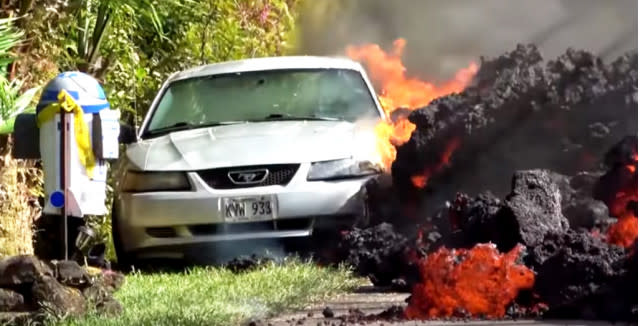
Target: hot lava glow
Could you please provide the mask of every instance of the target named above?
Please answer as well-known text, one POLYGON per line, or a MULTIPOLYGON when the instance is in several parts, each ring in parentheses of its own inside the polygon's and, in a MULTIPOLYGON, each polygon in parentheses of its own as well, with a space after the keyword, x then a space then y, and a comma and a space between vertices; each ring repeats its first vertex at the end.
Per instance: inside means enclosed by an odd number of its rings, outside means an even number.
POLYGON ((448 166, 450 158, 454 151, 458 148, 460 144, 460 140, 457 138, 455 138, 448 142, 445 150, 442 154, 438 163, 434 166, 430 166, 425 169, 422 174, 412 176, 411 180, 414 186, 418 188, 424 188, 426 185, 429 179, 434 173, 438 173, 440 171, 445 167, 448 166))
POLYGON ((497 318, 504 316, 507 307, 516 297, 520 290, 533 288, 534 281, 534 273, 525 266, 517 262, 524 247, 517 246, 506 254, 500 254, 494 244, 479 244, 470 250, 442 248, 428 256, 419 262, 422 281, 414 287, 409 304, 405 311, 406 318, 415 319, 426 319, 438 317, 446 317, 462 315, 483 316, 497 318))
POLYGON ((414 78, 406 77, 406 70, 401 58, 407 42, 403 39, 397 39, 394 43, 392 53, 387 53, 374 43, 361 46, 348 46, 346 52, 349 57, 364 64, 372 81, 378 85, 380 90, 379 100, 387 116, 387 121, 377 125, 376 134, 378 138, 378 149, 384 165, 388 171, 396 156, 396 147, 402 145, 410 139, 411 134, 416 127, 405 118, 393 122, 391 118, 391 113, 400 108, 404 108, 414 110, 428 105, 432 100, 442 96, 461 91, 468 85, 479 68, 475 63, 471 63, 468 67, 460 70, 453 79, 441 85, 437 85, 414 78))
MULTIPOLYGON (((607 242, 625 247, 630 247, 634 243, 638 236, 638 227, 637 206, 638 198, 637 177, 634 182, 618 190, 614 199, 608 206, 610 210, 610 214, 618 218, 617 222, 607 229, 607 242), (637 205, 635 210, 630 209, 628 205, 637 205)), ((633 175, 637 173, 637 153, 633 155, 634 164, 629 164, 624 167, 623 173, 629 174, 633 175)))
POLYGON ((626 215, 619 218, 617 222, 610 227, 607 231, 607 242, 624 247, 630 247, 634 242, 637 238, 638 234, 638 218, 630 213, 626 215))

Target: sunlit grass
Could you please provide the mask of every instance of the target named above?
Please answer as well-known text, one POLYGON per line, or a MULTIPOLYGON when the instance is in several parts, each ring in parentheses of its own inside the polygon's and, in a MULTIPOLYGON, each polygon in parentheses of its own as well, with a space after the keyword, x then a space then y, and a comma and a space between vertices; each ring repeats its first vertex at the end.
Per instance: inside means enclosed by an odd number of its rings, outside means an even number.
POLYGON ((123 304, 125 311, 120 317, 114 318, 101 317, 94 315, 80 319, 62 321, 54 324, 65 325, 238 325, 252 318, 265 318, 288 309, 299 308, 305 305, 352 289, 361 283, 345 268, 332 269, 319 267, 312 263, 290 260, 281 265, 270 264, 251 272, 236 274, 222 268, 204 267, 194 268, 182 273, 134 274, 127 277, 126 284, 116 294, 116 298, 123 304))

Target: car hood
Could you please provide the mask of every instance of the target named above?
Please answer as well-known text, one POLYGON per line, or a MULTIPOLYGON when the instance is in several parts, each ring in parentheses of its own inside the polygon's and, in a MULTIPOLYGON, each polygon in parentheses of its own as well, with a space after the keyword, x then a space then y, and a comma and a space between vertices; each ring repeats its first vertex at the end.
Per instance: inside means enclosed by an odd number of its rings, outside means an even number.
POLYGON ((234 124, 174 132, 163 136, 138 142, 129 146, 126 151, 127 160, 135 169, 147 171, 176 171, 208 169, 222 167, 311 162, 347 158, 354 156, 377 161, 375 146, 374 121, 355 123, 340 121, 273 121, 266 122, 234 124))

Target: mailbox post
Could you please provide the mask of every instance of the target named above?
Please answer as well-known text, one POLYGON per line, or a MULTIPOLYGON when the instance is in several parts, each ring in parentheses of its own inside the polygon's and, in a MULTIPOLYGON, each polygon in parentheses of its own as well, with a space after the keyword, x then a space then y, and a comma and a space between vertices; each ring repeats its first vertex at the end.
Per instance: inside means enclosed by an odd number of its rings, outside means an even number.
POLYGON ((58 75, 45 86, 34 114, 17 118, 14 127, 16 146, 14 154, 17 158, 41 158, 44 172, 44 186, 45 198, 42 219, 51 219, 47 224, 57 226, 40 232, 52 232, 56 229, 63 231, 57 235, 48 234, 44 239, 60 239, 59 243, 46 243, 42 245, 61 247, 58 256, 46 258, 68 259, 71 251, 78 248, 71 248, 75 242, 69 239, 70 232, 76 234, 78 230, 69 227, 84 224, 82 220, 87 215, 106 215, 108 211, 105 204, 108 161, 118 159, 119 111, 111 109, 100 83, 89 75, 79 72, 66 72, 58 75), (37 134, 37 140, 18 139, 37 134), (32 154, 19 156, 15 152, 32 154))

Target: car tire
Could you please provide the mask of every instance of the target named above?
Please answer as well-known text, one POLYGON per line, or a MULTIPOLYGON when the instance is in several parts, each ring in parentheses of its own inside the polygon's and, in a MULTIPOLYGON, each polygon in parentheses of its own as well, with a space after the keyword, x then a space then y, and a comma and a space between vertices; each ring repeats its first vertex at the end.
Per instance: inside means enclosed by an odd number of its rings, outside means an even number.
POLYGON ((358 216, 356 218, 353 227, 363 229, 361 228, 366 228, 370 226, 371 218, 371 213, 368 198, 365 197, 362 202, 362 213, 358 216))
POLYGON ((128 272, 132 270, 133 266, 134 258, 131 254, 125 251, 122 242, 122 238, 119 230, 118 217, 118 210, 115 201, 112 206, 111 217, 111 224, 112 238, 116 256, 118 269, 124 272, 128 272))

